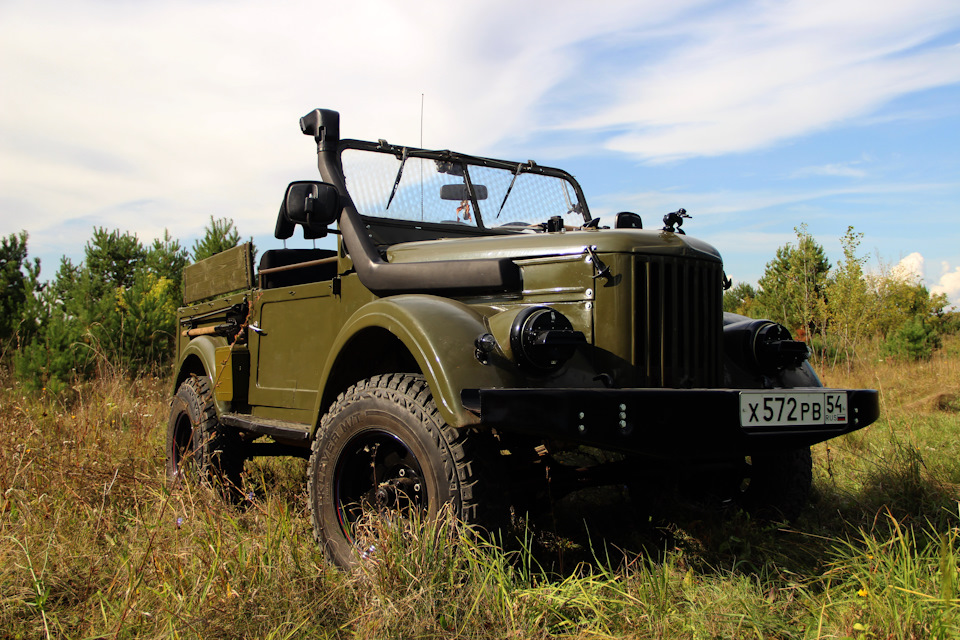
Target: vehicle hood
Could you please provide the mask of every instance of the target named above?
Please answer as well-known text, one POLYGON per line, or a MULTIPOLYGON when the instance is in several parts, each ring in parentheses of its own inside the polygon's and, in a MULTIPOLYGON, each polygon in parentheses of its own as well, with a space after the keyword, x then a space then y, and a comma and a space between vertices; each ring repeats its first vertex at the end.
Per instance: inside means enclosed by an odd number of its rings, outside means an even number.
POLYGON ((516 259, 579 254, 584 252, 587 246, 593 246, 598 253, 630 253, 651 255, 682 256, 720 262, 722 257, 712 245, 688 236, 657 230, 597 230, 557 233, 546 233, 503 235, 410 242, 394 245, 387 250, 387 260, 392 263, 423 262, 484 259, 516 259))

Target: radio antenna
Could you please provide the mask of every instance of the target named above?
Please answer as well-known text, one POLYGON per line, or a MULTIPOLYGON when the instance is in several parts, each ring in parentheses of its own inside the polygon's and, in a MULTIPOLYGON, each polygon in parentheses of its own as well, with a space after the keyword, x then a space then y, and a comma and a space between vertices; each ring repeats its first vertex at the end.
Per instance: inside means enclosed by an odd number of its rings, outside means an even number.
MULTIPOLYGON (((421 202, 421 222, 424 217, 424 196, 423 173, 423 162, 419 162, 420 170, 421 202)), ((423 149, 423 124, 424 102, 424 95, 422 92, 421 97, 420 131, 420 148, 423 149)))

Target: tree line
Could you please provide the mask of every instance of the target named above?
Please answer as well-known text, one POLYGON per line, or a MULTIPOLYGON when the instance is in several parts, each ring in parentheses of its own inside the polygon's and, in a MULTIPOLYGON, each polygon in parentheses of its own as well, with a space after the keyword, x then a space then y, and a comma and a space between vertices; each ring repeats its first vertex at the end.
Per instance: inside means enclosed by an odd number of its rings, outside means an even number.
MULTIPOLYGON (((172 357, 176 326, 176 311, 183 298, 183 267, 237 245, 241 237, 231 220, 211 218, 203 236, 189 251, 168 234, 146 246, 132 233, 96 228, 84 248, 84 259, 77 265, 64 256, 53 279, 41 281, 39 258, 28 258, 26 231, 0 238, 0 362, 13 368, 24 387, 59 393, 79 381, 113 368, 132 374, 161 373, 172 357)), ((841 240, 844 257, 834 268, 821 247, 803 225, 796 229, 796 242, 779 247, 756 286, 741 282, 723 295, 724 310, 756 318, 767 318, 784 324, 819 357, 849 358, 869 344, 879 343, 884 354, 911 359, 928 358, 940 344, 940 335, 956 327, 956 315, 943 312, 948 300, 943 295, 932 295, 917 277, 887 269, 868 273, 865 258, 857 254, 863 235, 850 228, 841 240)))
POLYGON ((77 264, 64 256, 53 279, 41 281, 39 258, 28 259, 28 234, 24 231, 0 239, 0 359, 15 370, 16 376, 26 388, 60 393, 77 382, 114 368, 132 374, 161 373, 172 357, 176 327, 176 312, 183 299, 183 268, 191 261, 198 261, 237 245, 241 237, 231 220, 211 218, 203 237, 188 251, 166 231, 163 237, 146 246, 132 233, 96 228, 84 248, 84 259, 77 264))
POLYGON ((957 314, 944 312, 949 300, 942 294, 932 294, 916 274, 879 264, 875 270, 867 271, 867 258, 857 253, 864 235, 849 227, 841 240, 843 257, 836 266, 831 266, 822 246, 812 237, 805 225, 795 228, 796 240, 779 248, 755 287, 741 282, 723 294, 724 310, 756 318, 767 318, 785 325, 797 338, 806 341, 816 356, 838 360, 847 360, 877 344, 881 355, 914 360, 929 358, 941 343, 941 335, 957 329, 957 314))

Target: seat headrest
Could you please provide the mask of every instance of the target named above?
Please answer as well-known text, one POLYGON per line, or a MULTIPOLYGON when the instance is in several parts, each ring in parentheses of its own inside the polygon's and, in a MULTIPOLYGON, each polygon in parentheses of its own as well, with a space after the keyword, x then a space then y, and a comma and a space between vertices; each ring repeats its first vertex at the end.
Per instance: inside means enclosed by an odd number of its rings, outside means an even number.
MULTIPOLYGON (((281 205, 278 215, 274 234, 276 239, 283 240, 291 238, 293 236, 295 229, 298 224, 291 220, 287 214, 286 201, 284 200, 281 205)), ((311 240, 325 237, 327 233, 325 229, 318 232, 312 231, 303 225, 299 225, 302 227, 304 239, 311 240)))

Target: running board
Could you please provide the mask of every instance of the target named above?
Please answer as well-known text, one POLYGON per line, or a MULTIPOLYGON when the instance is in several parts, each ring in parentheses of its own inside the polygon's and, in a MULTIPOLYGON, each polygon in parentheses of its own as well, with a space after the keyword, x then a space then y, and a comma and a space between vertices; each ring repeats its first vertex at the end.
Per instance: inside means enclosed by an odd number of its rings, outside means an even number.
POLYGON ((310 425, 273 419, 259 418, 246 414, 225 413, 219 417, 222 424, 238 428, 250 432, 266 435, 295 443, 300 442, 307 443, 310 439, 310 425))

